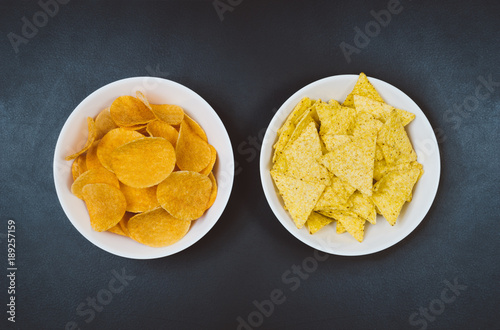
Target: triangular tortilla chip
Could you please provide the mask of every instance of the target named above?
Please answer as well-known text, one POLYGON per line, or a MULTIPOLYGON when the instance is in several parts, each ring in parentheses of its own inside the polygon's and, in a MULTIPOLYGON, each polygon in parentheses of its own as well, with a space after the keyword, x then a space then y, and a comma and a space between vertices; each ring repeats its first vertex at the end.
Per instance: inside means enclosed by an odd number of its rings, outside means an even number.
POLYGON ((308 182, 314 182, 321 183, 326 185, 330 185, 330 175, 327 169, 316 161, 317 159, 323 155, 319 136, 314 122, 309 122, 308 126, 302 131, 300 136, 290 145, 285 150, 283 154, 285 156, 287 167, 286 174, 295 178, 304 180, 308 182))
POLYGON ((334 219, 325 216, 315 212, 312 212, 309 217, 306 224, 309 230, 310 234, 314 234, 315 233, 322 228, 327 225, 334 221, 334 219))
POLYGON ((316 108, 320 122, 320 135, 331 134, 350 134, 354 121, 356 113, 354 109, 347 107, 341 106, 337 103, 332 102, 332 100, 328 103, 322 103, 317 105, 316 108))
POLYGON ((401 122, 399 117, 395 111, 393 111, 385 123, 380 129, 378 133, 377 142, 380 146, 384 155, 384 157, 388 165, 400 163, 405 163, 417 160, 417 156, 413 148, 409 138, 401 122))
POLYGON ((375 138, 370 136, 364 136, 356 138, 351 142, 342 145, 320 158, 319 162, 325 166, 329 170, 337 176, 348 183, 353 187, 359 190, 364 194, 368 196, 372 195, 373 174, 375 151, 375 138))
POLYGON ((360 218, 355 214, 351 212, 337 212, 334 217, 338 222, 342 224, 346 231, 354 237, 358 242, 362 242, 364 237, 364 230, 365 220, 360 218))
POLYGON ((296 225, 299 229, 303 227, 326 186, 322 184, 313 184, 297 179, 285 175, 275 171, 271 171, 271 175, 282 197, 286 207, 296 225))
POLYGON ((405 202, 412 192, 412 190, 422 171, 416 166, 409 169, 398 171, 392 171, 388 173, 379 181, 375 184, 372 199, 380 212, 384 217, 393 227, 405 202))
POLYGON ((348 204, 349 198, 353 193, 355 189, 337 177, 333 177, 331 180, 331 185, 326 187, 323 193, 315 206, 314 210, 345 210, 350 207, 348 204))
POLYGON ((375 206, 372 199, 369 197, 365 196, 358 191, 355 191, 351 196, 349 200, 352 204, 351 211, 372 224, 376 224, 376 215, 375 206))
POLYGON ((382 98, 373 86, 369 81, 366 75, 362 72, 359 76, 357 81, 352 91, 346 98, 342 105, 348 107, 354 107, 354 98, 353 100, 354 95, 359 95, 367 97, 375 100, 380 102, 384 102, 382 98))
POLYGON ((346 231, 345 227, 343 226, 341 222, 337 221, 336 226, 336 233, 339 234, 345 233, 346 231))
POLYGON ((330 134, 326 134, 321 136, 321 138, 324 143, 325 147, 327 151, 331 151, 337 147, 348 142, 352 142, 352 136, 350 135, 342 135, 330 134))
POLYGON ((383 125, 382 122, 374 118, 374 116, 366 112, 358 112, 355 118, 355 122, 353 126, 352 133, 353 136, 361 136, 369 134, 376 137, 379 130, 383 125))
POLYGON ((411 122, 415 118, 415 114, 404 110, 395 108, 385 103, 374 100, 370 98, 358 95, 354 95, 354 104, 357 112, 366 112, 371 114, 377 119, 384 123, 388 118, 393 110, 397 112, 400 117, 403 126, 405 126, 411 122))

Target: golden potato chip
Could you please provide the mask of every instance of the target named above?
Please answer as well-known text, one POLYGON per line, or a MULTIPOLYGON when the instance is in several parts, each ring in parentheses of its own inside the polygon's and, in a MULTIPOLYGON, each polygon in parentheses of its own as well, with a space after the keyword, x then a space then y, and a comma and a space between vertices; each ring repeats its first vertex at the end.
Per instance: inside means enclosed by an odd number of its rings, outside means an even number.
POLYGON ((306 223, 307 226, 310 234, 313 234, 325 226, 331 223, 334 219, 325 216, 315 212, 312 212, 309 217, 306 223))
POLYGON ((107 231, 110 232, 123 236, 127 236, 123 231, 119 224, 116 225, 108 229, 107 231))
POLYGON ((208 145, 211 151, 211 158, 209 163, 204 169, 199 172, 202 174, 207 175, 212 172, 212 170, 215 164, 217 156, 217 152, 215 148, 211 145, 210 144, 208 145))
POLYGON ((186 171, 200 172, 202 170, 210 164, 211 156, 211 150, 208 143, 199 136, 184 119, 181 124, 175 151, 177 159, 177 165, 181 170, 186 171))
POLYGON ((191 130, 203 140, 203 141, 208 142, 208 139, 206 134, 202 127, 193 119, 186 114, 185 113, 183 119, 181 122, 183 121, 190 126, 191 130))
POLYGON ((147 124, 137 124, 139 125, 127 126, 123 126, 122 128, 126 130, 135 131, 136 131, 144 135, 144 132, 146 132, 147 124))
POLYGON ((113 121, 119 126, 132 126, 140 124, 144 124, 156 118, 153 112, 140 100, 132 96, 121 96, 114 100, 110 108, 110 114, 113 121))
POLYGON ((136 91, 136 98, 140 100, 148 109, 152 110, 152 107, 147 98, 141 91, 136 91))
POLYGON ((356 214, 363 219, 371 223, 372 224, 376 224, 376 215, 375 206, 371 198, 364 195, 358 191, 356 191, 350 196, 349 200, 352 204, 350 211, 356 214))
POLYGON ((168 124, 173 125, 179 125, 183 120, 185 115, 184 111, 181 106, 176 105, 166 104, 162 104, 156 105, 151 105, 153 112, 158 119, 168 124))
POLYGON ((96 131, 96 135, 95 140, 99 140, 108 132, 113 129, 118 128, 118 127, 111 117, 110 110, 109 106, 103 110, 96 116, 95 121, 96 131))
POLYGON ((212 182, 207 176, 196 172, 188 171, 178 171, 172 173, 162 182, 158 185, 157 194, 157 198, 163 208, 176 218, 182 220, 188 221, 197 219, 202 216, 206 209, 212 192, 212 182))
POLYGON ((216 199, 218 191, 218 188, 216 180, 213 174, 213 172, 210 172, 210 173, 208 176, 212 184, 211 192, 208 203, 207 204, 206 209, 208 209, 212 206, 216 199))
POLYGON ((82 174, 86 171, 87 171, 86 160, 86 154, 81 154, 74 160, 71 167, 73 180, 75 180, 82 174))
POLYGON ((372 198, 376 206, 387 221, 393 226, 395 223, 404 204, 409 197, 415 184, 417 181, 421 173, 419 168, 415 166, 409 169, 398 171, 392 171, 388 173, 379 181, 374 186, 373 194, 372 198))
POLYGON ((366 75, 362 72, 360 74, 352 92, 347 96, 342 106, 350 107, 354 107, 354 95, 358 95, 367 97, 383 103, 383 100, 379 94, 373 86, 369 81, 366 75))
POLYGON ((96 129, 94 119, 88 116, 87 121, 88 131, 88 135, 87 140, 83 148, 79 151, 73 154, 66 157, 64 159, 68 161, 74 159, 88 150, 94 141, 96 136, 96 129))
POLYGON ((319 162, 325 166, 329 170, 341 179, 360 191, 367 196, 371 196, 372 192, 375 151, 375 138, 368 135, 367 136, 357 137, 351 142, 346 143, 338 147, 320 158, 319 162))
POLYGON ((156 208, 161 207, 156 197, 157 185, 151 187, 145 188, 135 188, 125 185, 127 184, 120 183, 120 189, 124 195, 127 203, 126 211, 135 213, 149 211, 156 208))
POLYGON ((272 170, 271 175, 279 192, 283 199, 285 205, 297 227, 297 228, 301 229, 304 225, 309 217, 326 186, 323 184, 314 184, 290 177, 278 172, 272 170))
POLYGON ((127 226, 131 237, 138 242, 153 247, 162 247, 174 244, 187 234, 192 222, 176 219, 161 207, 150 211, 138 214, 129 219, 127 226))
POLYGON ((327 185, 330 185, 330 175, 327 169, 316 161, 317 159, 322 156, 322 152, 321 148, 320 139, 314 122, 310 122, 308 126, 304 128, 300 135, 291 145, 287 146, 284 152, 284 156, 286 157, 287 167, 286 175, 309 182, 315 182, 327 185))
POLYGON ((388 165, 391 165, 397 163, 404 163, 418 160, 417 156, 413 148, 405 129, 401 123, 400 118, 394 110, 380 129, 378 135, 377 142, 380 146, 384 155, 384 157, 388 165))
POLYGON ((100 140, 99 141, 95 141, 92 145, 87 151, 86 156, 86 165, 87 169, 104 168, 104 167, 99 160, 97 156, 97 150, 100 140))
POLYGON ((98 183, 102 183, 110 185, 114 187, 119 188, 119 184, 118 180, 114 174, 104 168, 97 168, 88 170, 79 176, 73 183, 71 187, 71 191, 77 198, 83 199, 83 188, 88 184, 98 183))
POLYGON ((138 188, 145 188, 153 186, 161 182, 171 173, 174 168, 176 159, 174 147, 166 139, 159 137, 146 137, 140 139, 134 140, 119 147, 113 150, 111 154, 111 167, 119 180, 123 183, 131 187, 138 188))
POLYGON ((125 212, 124 216, 122 218, 118 224, 126 236, 130 237, 130 234, 128 230, 128 222, 132 216, 135 216, 136 214, 129 212, 125 212))
POLYGON ((345 227, 343 226, 341 222, 337 221, 336 226, 336 233, 339 234, 345 233, 346 231, 345 227))
POLYGON ((144 135, 141 134, 132 130, 127 130, 123 128, 118 128, 110 131, 101 139, 97 148, 97 156, 100 162, 104 167, 110 171, 112 171, 111 162, 111 153, 118 147, 122 145, 137 139, 144 138, 144 135))
POLYGON ((149 123, 148 124, 146 129, 150 136, 155 137, 160 137, 164 138, 171 143, 174 148, 175 148, 177 141, 178 135, 178 131, 172 126, 162 121, 158 120, 154 120, 149 123))
POLYGON ((126 201, 121 191, 117 188, 111 185, 104 183, 92 183, 84 185, 82 192, 83 199, 86 203, 90 218, 91 225, 94 230, 100 232, 105 231, 119 223, 119 222, 125 213, 126 205, 126 201))
POLYGON ((338 222, 342 224, 342 227, 350 234, 359 242, 362 242, 364 238, 364 230, 365 220, 360 218, 355 214, 351 212, 337 212, 334 217, 338 222))
POLYGON ((407 111, 395 108, 385 103, 376 101, 370 98, 357 95, 354 95, 354 101, 355 107, 357 112, 364 112, 369 113, 373 115, 375 119, 380 120, 383 124, 387 120, 391 113, 394 109, 398 114, 404 127, 411 122, 415 118, 415 114, 407 111))
POLYGON ((327 186, 324 191, 314 208, 315 211, 326 210, 330 211, 333 210, 347 210, 352 206, 348 202, 350 197, 356 189, 344 182, 339 178, 335 176, 331 180, 331 185, 327 186))

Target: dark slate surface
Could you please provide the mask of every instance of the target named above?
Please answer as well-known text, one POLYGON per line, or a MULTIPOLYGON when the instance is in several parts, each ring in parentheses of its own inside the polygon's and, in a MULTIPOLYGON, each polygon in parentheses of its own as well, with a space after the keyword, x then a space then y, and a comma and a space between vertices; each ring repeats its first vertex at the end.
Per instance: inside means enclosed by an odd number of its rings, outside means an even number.
POLYGON ((247 324, 238 328, 283 329, 425 329, 500 329, 499 194, 500 30, 498 1, 368 1, 263 1, 221 0, 216 3, 222 12, 220 17, 212 1, 73 1, 59 5, 53 17, 40 14, 41 6, 35 1, 1 1, 0 6, 0 137, 0 208, 3 275, 0 280, 2 327, 57 329, 76 324, 79 328, 160 329, 236 329, 240 316, 247 324), (377 254, 360 257, 330 256, 302 278, 289 272, 315 254, 313 250, 294 238, 279 223, 268 206, 260 185, 257 154, 262 132, 279 106, 300 87, 325 76, 362 72, 388 82, 403 90, 420 106, 439 135, 442 166, 440 186, 435 202, 421 225, 401 243, 377 254), (168 78, 194 89, 216 109, 231 137, 239 170, 227 209, 215 227, 199 243, 172 257, 148 261, 129 260, 112 255, 92 245, 74 229, 61 209, 54 188, 52 172, 53 151, 61 127, 75 106, 98 87, 122 78, 148 75, 168 78), (7 321, 7 220, 16 221, 16 324, 7 321), (32 23, 34 16, 40 26, 37 32, 25 28, 25 42, 17 40, 17 53, 8 38, 23 33, 23 18, 32 23), (105 296, 111 279, 125 272, 123 291, 105 296), (385 17, 379 32, 370 11, 392 10, 390 21, 385 17), (348 61, 340 46, 342 42, 353 46, 359 45, 348 61), (356 29, 372 28, 369 40, 356 39, 356 29), (273 298, 279 303, 272 308, 264 301, 261 313, 254 304, 273 298), (481 86, 481 77, 492 80, 488 90, 481 86), (89 307, 96 295, 102 300, 89 307), (477 88, 484 96, 475 97, 477 88), (466 101, 470 107, 459 108, 466 101))

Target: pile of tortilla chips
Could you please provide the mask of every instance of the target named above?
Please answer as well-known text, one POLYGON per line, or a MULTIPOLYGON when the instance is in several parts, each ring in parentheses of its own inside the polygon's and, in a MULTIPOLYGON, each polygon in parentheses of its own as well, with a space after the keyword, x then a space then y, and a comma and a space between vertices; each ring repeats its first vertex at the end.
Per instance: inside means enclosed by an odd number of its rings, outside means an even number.
POLYGON ((377 213, 382 215, 391 225, 395 224, 405 202, 411 202, 413 187, 423 173, 423 166, 417 162, 417 157, 404 127, 415 118, 414 114, 391 106, 385 103, 364 73, 361 73, 353 89, 341 106, 335 99, 326 102, 305 97, 297 104, 278 132, 277 142, 274 146, 273 164, 271 175, 289 213, 299 229, 306 225, 312 235, 328 224, 335 222, 337 233, 349 232, 359 243, 363 241, 366 222, 376 224, 377 213))
POLYGON ((74 195, 85 201, 89 214, 92 228, 97 231, 107 231, 129 237, 143 244, 154 247, 161 247, 173 244, 187 234, 193 220, 200 218, 215 201, 217 193, 217 182, 212 172, 217 156, 216 149, 208 143, 207 137, 201 126, 188 116, 180 106, 165 104, 159 105, 151 104, 141 92, 137 92, 136 96, 121 96, 114 100, 110 107, 103 110, 94 118, 87 118, 88 130, 88 139, 82 149, 66 158, 66 160, 74 160, 72 167, 73 184, 70 189, 74 195))

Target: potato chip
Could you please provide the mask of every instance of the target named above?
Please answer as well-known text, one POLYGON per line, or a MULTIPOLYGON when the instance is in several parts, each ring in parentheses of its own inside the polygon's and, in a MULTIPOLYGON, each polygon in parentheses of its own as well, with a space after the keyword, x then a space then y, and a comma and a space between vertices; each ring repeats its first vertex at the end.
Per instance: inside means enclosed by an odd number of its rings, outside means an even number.
POLYGON ((171 143, 174 148, 175 148, 177 141, 178 135, 178 131, 172 126, 162 121, 158 120, 154 120, 149 123, 148 124, 146 129, 150 136, 155 137, 160 137, 164 138, 171 143))
POLYGON ((183 120, 185 115, 184 111, 181 107, 177 105, 165 104, 159 105, 151 105, 153 112, 158 119, 168 124, 173 125, 179 125, 183 120))
POLYGON ((351 212, 339 212, 333 217, 341 223, 343 228, 359 242, 362 242, 364 238, 364 230, 365 220, 360 218, 355 214, 351 212))
POLYGON ((346 98, 342 106, 350 107, 354 107, 354 95, 358 95, 367 97, 383 103, 383 100, 379 94, 373 86, 369 81, 366 75, 362 72, 359 76, 357 81, 352 91, 346 98))
POLYGON ((315 233, 322 228, 327 225, 334 221, 334 219, 325 216, 315 212, 312 212, 309 217, 306 223, 307 226, 310 234, 314 234, 315 233))
POLYGON ((123 236, 127 236, 123 231, 119 224, 116 225, 108 229, 107 231, 110 232, 123 236))
POLYGON ((96 135, 95 140, 100 140, 105 134, 111 130, 120 127, 112 120, 110 112, 110 108, 108 107, 103 110, 96 116, 95 121, 96 131, 96 135))
POLYGON ((81 150, 73 154, 66 157, 64 159, 68 161, 74 159, 88 150, 94 141, 96 136, 96 132, 95 123, 93 119, 94 118, 89 117, 87 118, 88 134, 87 141, 81 150))
POLYGON ((421 173, 419 168, 416 166, 406 170, 396 171, 392 171, 388 173, 379 181, 374 186, 374 190, 372 198, 376 206, 387 221, 393 226, 395 223, 404 204, 409 197, 415 184, 417 181, 421 173))
POLYGON ((190 126, 191 130, 203 140, 203 141, 208 142, 207 136, 205 132, 201 126, 193 119, 186 114, 184 114, 184 117, 182 121, 181 122, 183 121, 190 126))
POLYGON ((379 131, 377 141, 381 148, 385 159, 388 165, 399 163, 404 163, 418 160, 414 150, 407 134, 401 122, 399 117, 394 110, 379 131))
POLYGON ((91 147, 87 150, 86 157, 86 163, 87 169, 104 168, 104 167, 99 160, 97 154, 97 150, 100 140, 99 141, 95 141, 91 147))
POLYGON ((317 159, 322 156, 322 152, 320 143, 320 139, 314 122, 310 122, 308 126, 304 129, 299 137, 290 145, 285 149, 284 153, 288 166, 286 174, 297 179, 301 179, 308 182, 315 182, 327 185, 330 185, 330 175, 327 169, 316 161, 317 159))
POLYGON ((272 170, 271 175, 279 192, 283 199, 285 205, 297 227, 299 229, 303 227, 326 186, 323 184, 314 184, 290 177, 278 172, 272 170))
POLYGON ((356 214, 361 218, 375 225, 376 223, 376 215, 375 206, 371 198, 364 195, 358 191, 356 191, 350 196, 349 201, 353 204, 350 211, 356 214))
POLYGON ((128 230, 128 222, 132 216, 135 216, 136 214, 129 212, 125 212, 124 216, 122 218, 118 224, 126 236, 130 237, 130 233, 128 230))
POLYGON ((158 185, 157 194, 157 198, 163 208, 176 218, 188 221, 197 219, 202 216, 205 211, 209 201, 212 190, 212 185, 211 181, 207 176, 196 172, 188 171, 178 171, 172 173, 162 182, 158 185))
POLYGON ((186 121, 182 121, 176 146, 177 165, 181 170, 188 171, 199 172, 209 165, 211 159, 211 150, 207 142, 202 139, 192 128, 186 121))
POLYGON ((119 188, 119 184, 118 180, 114 174, 104 168, 97 168, 88 170, 79 176, 73 183, 71 187, 71 191, 77 198, 83 199, 83 189, 87 184, 100 183, 104 183, 110 185, 114 187, 119 188))
POLYGON ((141 91, 136 91, 136 98, 142 102, 148 109, 152 110, 152 107, 147 98, 141 91))
POLYGON ((165 138, 148 137, 131 141, 115 149, 111 154, 111 167, 119 180, 123 183, 134 188, 145 188, 153 186, 164 180, 174 169, 176 159, 174 148, 165 138))
POLYGON ((122 126, 131 126, 148 123, 156 118, 153 112, 140 100, 132 96, 121 96, 114 100, 110 108, 110 114, 112 119, 117 125, 122 126))
POLYGON ((217 156, 217 152, 215 148, 211 145, 210 144, 208 145, 211 151, 211 158, 209 163, 204 169, 199 172, 202 174, 207 175, 212 172, 212 170, 215 164, 217 156))
POLYGON ((157 209, 139 214, 132 217, 128 222, 127 226, 131 237, 138 242, 153 247, 162 247, 172 245, 186 235, 191 225, 190 221, 179 220, 175 218, 162 208, 157 208, 157 209))
POLYGON ((86 171, 87 171, 86 160, 86 154, 81 154, 73 161, 71 169, 72 173, 73 180, 75 180, 82 174, 86 171))
POLYGON ((127 130, 123 128, 118 128, 110 131, 101 139, 97 148, 97 156, 100 162, 104 167, 110 171, 112 171, 111 162, 111 153, 118 147, 122 145, 137 139, 144 138, 144 135, 141 134, 132 130, 127 130))
POLYGON ((391 113, 394 109, 398 114, 404 127, 411 122, 415 118, 415 114, 411 113, 407 111, 395 108, 385 103, 376 101, 370 98, 357 95, 354 95, 354 101, 355 107, 357 112, 364 112, 369 113, 373 115, 375 119, 380 120, 383 124, 387 120, 391 113))
POLYGON ((135 213, 149 211, 156 208, 161 206, 160 205, 156 197, 157 185, 151 187, 145 188, 135 188, 125 185, 127 184, 120 183, 120 189, 124 195, 127 203, 126 211, 135 213))
POLYGON ((119 223, 119 222, 125 213, 126 205, 126 201, 121 191, 117 188, 111 185, 104 183, 93 183, 84 185, 82 192, 82 196, 87 206, 90 218, 91 225, 94 230, 100 232, 105 231, 119 223))
POLYGON ((319 162, 325 166, 329 170, 341 179, 360 191, 367 196, 371 196, 372 192, 374 162, 375 154, 375 138, 368 135, 356 138, 351 142, 342 145, 320 158, 319 162))
POLYGON ((213 172, 210 172, 210 173, 208 176, 212 184, 211 192, 208 203, 207 204, 206 209, 208 209, 212 206, 216 199, 218 191, 218 188, 216 180, 213 174, 213 172))

